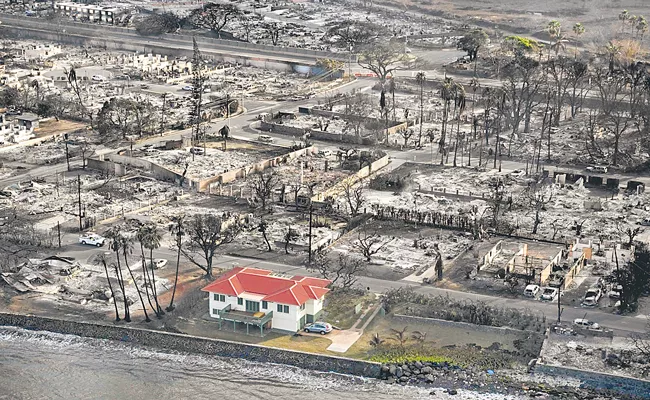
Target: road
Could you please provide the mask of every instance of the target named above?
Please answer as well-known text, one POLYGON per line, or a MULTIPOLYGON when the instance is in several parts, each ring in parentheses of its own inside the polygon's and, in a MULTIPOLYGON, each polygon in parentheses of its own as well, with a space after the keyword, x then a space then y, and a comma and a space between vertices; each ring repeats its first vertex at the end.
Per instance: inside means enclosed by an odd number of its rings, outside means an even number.
MULTIPOLYGON (((438 288, 406 281, 390 281, 361 276, 358 283, 376 293, 381 293, 389 289, 407 286, 413 287, 416 292, 450 297, 456 299, 480 300, 494 307, 508 307, 537 312, 544 315, 551 321, 557 317, 557 305, 535 301, 482 295, 438 288)), ((259 133, 248 128, 258 113, 281 109, 294 110, 299 106, 312 106, 335 93, 342 93, 357 90, 366 90, 374 84, 373 79, 359 79, 335 90, 327 94, 322 94, 311 99, 294 102, 249 101, 246 105, 248 109, 247 113, 233 117, 228 121, 223 121, 212 124, 211 130, 219 130, 224 124, 229 123, 233 132, 232 136, 255 141, 259 133)), ((597 310, 587 310, 577 307, 564 307, 562 319, 568 321, 585 316, 607 328, 615 329, 618 333, 641 332, 646 331, 646 318, 619 316, 597 310)), ((216 267, 249 266, 270 269, 274 271, 296 274, 311 275, 304 267, 291 266, 278 263, 227 256, 218 256, 215 260, 216 267)), ((94 254, 105 251, 78 245, 76 235, 64 235, 62 242, 64 246, 59 255, 73 257, 79 260, 86 260, 94 254)), ((387 151, 397 165, 409 161, 432 163, 430 148, 423 149, 402 151, 394 150, 387 151)), ((0 181, 0 184, 5 185, 30 177, 38 177, 65 171, 67 166, 63 164, 39 167, 24 174, 0 181)), ((180 131, 170 132, 163 137, 155 137, 137 143, 134 148, 167 140, 177 139, 184 135, 191 135, 191 129, 180 131)), ((509 171, 526 168, 524 163, 513 161, 502 161, 502 169, 509 171)), ((167 249, 159 249, 154 254, 156 258, 175 259, 175 253, 167 249)), ((295 140, 282 135, 273 135, 276 144, 288 146, 295 140)), ((320 146, 335 148, 337 144, 327 143, 316 143, 320 146)), ((80 166, 80 161, 74 160, 72 166, 80 166)), ((434 150, 435 161, 437 165, 437 155, 434 150)))
MULTIPOLYGON (((557 319, 557 304, 525 299, 516 299, 485 295, 438 288, 431 286, 402 280, 398 281, 391 281, 362 276, 358 279, 358 284, 374 293, 383 293, 390 289, 405 287, 411 287, 417 293, 446 296, 458 300, 467 300, 480 301, 493 307, 506 308, 512 308, 544 315, 549 322, 557 319)), ((563 306, 562 321, 566 322, 585 317, 598 323, 605 328, 612 329, 618 334, 625 335, 636 332, 645 332, 648 327, 648 320, 642 316, 636 317, 622 316, 594 309, 586 309, 579 307, 563 306)), ((282 273, 295 275, 318 276, 303 266, 292 266, 276 262, 223 255, 216 255, 214 261, 214 267, 228 269, 236 266, 262 268, 282 273)), ((95 255, 103 253, 108 250, 77 244, 77 236, 73 234, 65 234, 62 240, 63 246, 58 255, 72 257, 83 262, 90 259, 95 255)), ((154 258, 163 258, 169 260, 166 270, 169 274, 175 266, 176 252, 170 249, 161 248, 154 251, 154 258)))

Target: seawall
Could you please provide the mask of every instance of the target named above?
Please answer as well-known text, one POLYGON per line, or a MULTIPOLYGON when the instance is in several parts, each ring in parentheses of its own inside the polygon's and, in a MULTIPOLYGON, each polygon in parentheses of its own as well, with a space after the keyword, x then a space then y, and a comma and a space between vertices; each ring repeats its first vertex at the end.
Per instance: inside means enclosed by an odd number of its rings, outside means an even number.
POLYGON ((341 357, 315 354, 223 340, 198 337, 182 334, 165 332, 132 327, 126 327, 58 319, 29 315, 13 314, 0 312, 0 326, 12 326, 32 330, 40 330, 64 334, 70 334, 90 338, 116 340, 160 349, 244 359, 252 361, 274 363, 287 365, 324 372, 330 372, 375 378, 380 378, 381 364, 341 357))

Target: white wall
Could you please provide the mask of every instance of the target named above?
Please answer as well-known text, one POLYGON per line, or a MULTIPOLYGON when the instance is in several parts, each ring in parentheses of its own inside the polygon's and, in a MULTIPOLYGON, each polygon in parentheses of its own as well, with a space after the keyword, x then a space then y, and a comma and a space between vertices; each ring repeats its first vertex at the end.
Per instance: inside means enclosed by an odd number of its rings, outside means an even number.
MULTIPOLYGON (((315 301, 310 299, 305 305, 305 309, 301 311, 299 306, 289 305, 289 313, 277 312, 277 303, 272 302, 268 302, 268 309, 262 309, 262 303, 260 300, 260 311, 267 313, 273 311, 272 328, 282 330, 295 332, 300 329, 300 319, 307 314, 316 315, 322 308, 323 304, 322 300, 315 301)), ((215 294, 210 293, 209 302, 209 312, 211 317, 215 318, 219 318, 215 311, 220 310, 230 304, 232 310, 238 310, 245 311, 245 297, 242 305, 237 305, 237 297, 231 296, 225 296, 225 303, 214 299, 215 294)))

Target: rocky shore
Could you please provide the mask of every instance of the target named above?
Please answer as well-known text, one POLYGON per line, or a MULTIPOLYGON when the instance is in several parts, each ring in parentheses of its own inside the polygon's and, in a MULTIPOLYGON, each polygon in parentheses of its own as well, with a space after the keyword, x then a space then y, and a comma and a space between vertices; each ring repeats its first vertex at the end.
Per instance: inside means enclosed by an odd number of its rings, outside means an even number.
MULTIPOLYGON (((382 364, 379 377, 388 384, 424 386, 433 388, 442 389, 447 396, 453 396, 458 394, 461 389, 483 393, 496 393, 520 396, 524 398, 551 399, 612 399, 614 394, 610 392, 581 388, 580 383, 534 374, 530 374, 512 370, 496 371, 471 368, 464 368, 444 362, 425 362, 416 361, 402 363, 382 364)), ((633 399, 636 397, 623 395, 616 393, 615 399, 633 399)), ((432 396, 438 395, 437 391, 431 391, 432 396)))

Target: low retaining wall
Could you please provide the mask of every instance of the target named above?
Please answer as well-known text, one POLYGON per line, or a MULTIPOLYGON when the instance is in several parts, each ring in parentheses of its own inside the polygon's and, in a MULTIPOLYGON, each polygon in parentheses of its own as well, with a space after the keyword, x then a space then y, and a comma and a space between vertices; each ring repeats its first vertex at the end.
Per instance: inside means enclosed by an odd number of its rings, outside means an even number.
POLYGON ((462 322, 451 321, 433 318, 419 317, 396 314, 392 317, 407 323, 428 324, 432 325, 445 326, 470 330, 474 331, 499 334, 499 335, 508 334, 520 334, 523 332, 531 332, 527 331, 519 330, 506 327, 498 327, 485 325, 481 325, 462 322))
POLYGON ((332 356, 321 355, 222 340, 197 337, 187 335, 136 328, 97 324, 56 319, 37 316, 0 313, 0 326, 14 326, 31 330, 41 330, 59 333, 99 339, 117 340, 155 348, 236 358, 241 358, 251 361, 276 363, 325 372, 331 372, 376 378, 380 376, 381 364, 377 363, 332 356))
POLYGON ((581 380, 583 386, 595 389, 608 390, 635 396, 642 398, 650 399, 650 381, 590 371, 581 370, 568 367, 554 366, 549 365, 538 362, 535 367, 535 372, 541 372, 552 376, 565 377, 570 377, 581 380))

